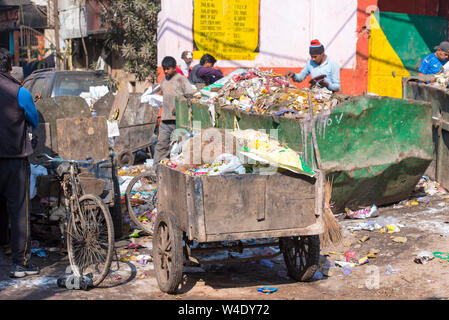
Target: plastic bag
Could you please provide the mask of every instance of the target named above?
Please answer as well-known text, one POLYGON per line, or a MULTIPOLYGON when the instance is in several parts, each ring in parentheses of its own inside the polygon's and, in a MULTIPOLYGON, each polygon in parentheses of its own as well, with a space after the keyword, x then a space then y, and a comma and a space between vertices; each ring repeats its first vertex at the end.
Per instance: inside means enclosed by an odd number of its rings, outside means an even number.
POLYGON ((158 85, 154 86, 151 86, 142 94, 141 99, 141 103, 147 103, 151 105, 153 107, 162 107, 163 100, 163 96, 158 94, 153 94, 153 91, 157 90, 158 85))
POLYGON ((38 176, 41 176, 49 174, 48 173, 46 168, 42 166, 38 165, 35 165, 31 164, 30 186, 30 198, 32 199, 36 196, 37 190, 36 181, 38 176))
POLYGON ((231 154, 225 153, 223 154, 222 154, 214 160, 213 164, 217 164, 221 162, 225 162, 222 166, 218 167, 212 172, 211 171, 209 175, 214 176, 212 175, 233 174, 243 174, 247 173, 242 163, 238 157, 231 154))

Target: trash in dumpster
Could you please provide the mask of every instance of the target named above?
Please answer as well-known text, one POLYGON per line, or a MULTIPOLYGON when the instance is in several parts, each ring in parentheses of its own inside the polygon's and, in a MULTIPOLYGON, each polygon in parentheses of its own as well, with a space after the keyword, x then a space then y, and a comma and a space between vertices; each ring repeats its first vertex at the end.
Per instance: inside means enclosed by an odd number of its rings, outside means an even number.
POLYGON ((94 103, 100 99, 100 98, 104 96, 109 92, 109 88, 106 86, 90 86, 89 88, 89 92, 81 92, 79 96, 85 100, 91 111, 93 116, 95 116, 97 112, 93 109, 94 103))
POLYGON ((434 259, 432 252, 426 251, 422 251, 415 257, 414 262, 420 264, 425 264, 434 259))
POLYGON ((347 208, 345 209, 346 213, 346 217, 352 218, 355 219, 364 219, 372 217, 375 212, 377 212, 377 206, 375 205, 371 205, 373 206, 366 207, 366 208, 355 211, 353 211, 347 208))
POLYGON ((299 154, 287 147, 282 146, 278 141, 270 138, 268 134, 254 130, 250 130, 235 131, 231 133, 225 133, 231 135, 234 142, 234 139, 238 146, 242 146, 235 150, 228 150, 236 154, 230 153, 219 152, 211 155, 213 161, 204 161, 204 159, 199 159, 202 164, 192 164, 194 159, 192 154, 195 143, 201 143, 203 148, 214 141, 201 141, 201 135, 186 136, 187 140, 183 140, 182 151, 174 151, 180 147, 175 146, 172 148, 171 159, 161 161, 161 164, 180 171, 192 176, 212 175, 223 174, 243 174, 247 171, 240 158, 235 155, 245 156, 256 161, 256 167, 261 163, 265 165, 270 165, 271 172, 277 171, 279 167, 297 173, 314 176, 315 172, 307 166, 299 154))
POLYGON ((243 141, 244 148, 238 148, 238 153, 239 153, 252 159, 263 163, 267 163, 275 167, 280 167, 292 171, 292 172, 304 174, 313 177, 316 173, 310 168, 309 168, 299 154, 290 148, 282 146, 278 141, 270 138, 268 134, 254 130, 244 130, 242 131, 234 131, 232 134, 236 137, 237 141, 243 141))
POLYGON ((218 91, 216 94, 208 93, 207 97, 200 98, 200 96, 196 94, 196 102, 207 104, 211 104, 218 103, 219 107, 227 106, 245 112, 259 114, 269 114, 299 118, 307 115, 310 113, 317 114, 324 111, 329 110, 336 106, 342 98, 338 96, 333 95, 332 92, 324 88, 304 89, 300 89, 292 85, 281 76, 271 71, 262 71, 257 68, 242 71, 229 78, 218 91))
POLYGON ((436 86, 441 88, 446 89, 448 88, 449 80, 449 71, 446 71, 435 75, 435 81, 430 83, 432 84, 430 85, 436 86))

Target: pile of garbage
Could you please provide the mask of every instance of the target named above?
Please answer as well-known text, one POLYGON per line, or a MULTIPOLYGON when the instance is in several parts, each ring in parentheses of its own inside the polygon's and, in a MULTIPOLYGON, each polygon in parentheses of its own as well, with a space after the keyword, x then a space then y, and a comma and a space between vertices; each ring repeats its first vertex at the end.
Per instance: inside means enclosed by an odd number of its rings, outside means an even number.
POLYGON ((89 92, 81 92, 80 97, 84 99, 88 105, 91 112, 93 116, 97 115, 96 111, 93 106, 94 106, 94 104, 109 92, 109 88, 108 87, 103 85, 104 86, 93 86, 89 87, 89 92))
POLYGON ((173 146, 170 159, 160 162, 162 164, 192 176, 255 173, 260 173, 264 171, 276 172, 279 168, 313 177, 316 173, 307 166, 298 153, 274 140, 266 133, 250 129, 233 131, 227 130, 209 129, 196 134, 187 134, 183 136, 178 144, 173 146), (212 135, 211 130, 215 130, 212 135))
POLYGON ((449 92, 449 71, 447 71, 439 74, 435 75, 435 82, 432 83, 432 85, 443 88, 444 89, 448 89, 449 92))
POLYGON ((290 82, 281 76, 271 71, 262 71, 257 68, 246 70, 240 69, 229 75, 223 85, 214 85, 217 90, 215 94, 208 92, 207 95, 197 102, 207 104, 217 104, 221 107, 228 106, 240 111, 256 114, 267 114, 295 118, 300 118, 311 114, 315 115, 333 108, 344 99, 342 96, 333 95, 332 91, 325 88, 321 88, 315 87, 311 89, 306 88, 300 89, 290 84, 290 82))

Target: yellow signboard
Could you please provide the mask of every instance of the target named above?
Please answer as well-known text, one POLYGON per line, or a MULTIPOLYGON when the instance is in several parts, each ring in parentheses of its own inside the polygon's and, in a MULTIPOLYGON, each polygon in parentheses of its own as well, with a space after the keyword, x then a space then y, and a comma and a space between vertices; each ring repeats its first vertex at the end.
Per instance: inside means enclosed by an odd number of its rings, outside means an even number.
POLYGON ((254 60, 258 53, 259 37, 259 10, 260 0, 194 0, 194 16, 193 27, 194 41, 196 48, 193 53, 194 59, 200 59, 203 54, 208 53, 220 60, 254 60))

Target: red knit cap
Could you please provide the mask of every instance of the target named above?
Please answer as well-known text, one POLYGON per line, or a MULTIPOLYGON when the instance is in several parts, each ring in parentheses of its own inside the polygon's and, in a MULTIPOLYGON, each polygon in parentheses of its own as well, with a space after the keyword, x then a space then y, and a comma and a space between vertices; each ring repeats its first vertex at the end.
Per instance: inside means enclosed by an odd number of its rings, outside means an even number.
POLYGON ((312 40, 310 45, 316 47, 318 47, 322 45, 319 40, 315 39, 313 40, 312 40))
POLYGON ((320 42, 319 40, 315 39, 316 40, 312 40, 310 46, 309 51, 311 55, 318 54, 320 54, 324 52, 324 47, 320 42))

